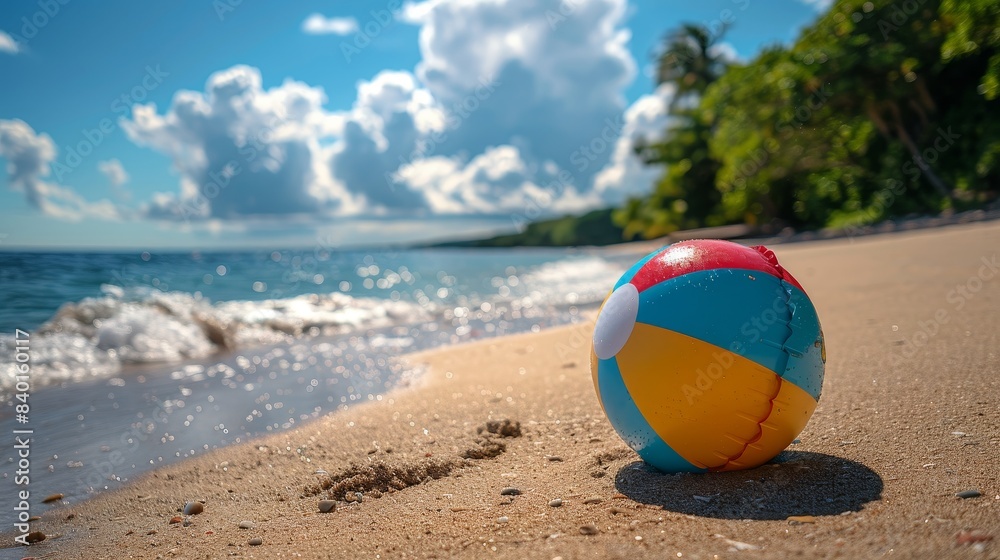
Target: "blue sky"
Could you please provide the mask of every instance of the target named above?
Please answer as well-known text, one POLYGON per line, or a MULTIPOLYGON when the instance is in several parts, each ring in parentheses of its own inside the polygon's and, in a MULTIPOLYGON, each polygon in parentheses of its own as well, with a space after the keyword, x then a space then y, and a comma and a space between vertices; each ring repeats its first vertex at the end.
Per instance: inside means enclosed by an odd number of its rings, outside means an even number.
POLYGON ((665 31, 685 21, 717 26, 724 18, 733 21, 725 41, 742 60, 769 44, 789 41, 816 16, 816 3, 796 0, 706 0, 696 3, 656 0, 457 0, 264 3, 244 1, 158 3, 39 0, 7 3, 0 19, 0 157, 7 170, 0 175, 0 247, 116 247, 121 248, 310 246, 318 236, 345 245, 460 236, 510 228, 526 219, 605 206, 646 190, 657 171, 641 167, 627 149, 636 136, 654 136, 664 127, 663 105, 672 92, 655 88, 649 75, 650 58, 665 31))

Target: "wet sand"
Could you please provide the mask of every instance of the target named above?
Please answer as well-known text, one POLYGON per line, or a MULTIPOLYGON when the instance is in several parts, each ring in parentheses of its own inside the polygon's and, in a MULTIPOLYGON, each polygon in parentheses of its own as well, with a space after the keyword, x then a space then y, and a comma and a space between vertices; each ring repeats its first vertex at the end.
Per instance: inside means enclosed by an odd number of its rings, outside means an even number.
POLYGON ((820 405, 801 437, 773 463, 748 471, 702 475, 663 475, 647 469, 613 431, 599 407, 589 374, 589 323, 450 347, 410 356, 428 371, 416 386, 397 389, 378 401, 353 406, 294 429, 156 470, 123 488, 78 505, 55 506, 33 525, 50 538, 19 553, 24 556, 71 558, 556 558, 911 557, 1000 558, 1000 234, 1000 224, 992 222, 867 237, 774 246, 782 265, 801 281, 817 306, 827 339, 827 373, 820 405), (186 518, 177 511, 186 501, 204 501, 203 512, 186 518), (318 502, 336 499, 336 511, 320 514, 318 502), (982 495, 964 500, 955 494, 975 488, 982 495), (519 495, 501 495, 506 487, 517 488, 519 495))

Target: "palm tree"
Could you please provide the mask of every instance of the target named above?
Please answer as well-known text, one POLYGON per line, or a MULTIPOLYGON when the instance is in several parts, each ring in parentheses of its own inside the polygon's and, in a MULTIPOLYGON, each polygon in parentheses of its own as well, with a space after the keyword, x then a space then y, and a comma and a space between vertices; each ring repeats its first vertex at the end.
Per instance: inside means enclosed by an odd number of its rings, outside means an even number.
POLYGON ((685 24, 665 35, 662 51, 657 60, 657 84, 672 83, 677 88, 671 104, 672 109, 680 99, 692 94, 700 95, 725 72, 727 63, 716 42, 725 31, 725 27, 719 34, 713 36, 709 29, 698 24, 685 24))

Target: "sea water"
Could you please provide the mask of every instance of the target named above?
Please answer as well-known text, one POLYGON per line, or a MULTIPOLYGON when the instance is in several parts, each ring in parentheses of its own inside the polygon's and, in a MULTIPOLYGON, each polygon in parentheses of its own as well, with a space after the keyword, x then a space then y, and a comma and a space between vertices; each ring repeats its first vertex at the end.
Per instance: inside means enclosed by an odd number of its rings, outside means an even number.
MULTIPOLYGON (((383 393, 421 374, 401 356, 416 350, 575 322, 597 305, 637 255, 619 251, 548 249, 426 249, 367 251, 316 250, 158 253, 0 253, 0 433, 31 429, 30 489, 33 515, 43 512, 42 497, 59 492, 71 503, 123 483, 149 469, 272 432, 283 430, 345 407, 382 398, 383 393), (30 371, 27 423, 15 414, 17 363, 15 330, 26 332, 30 371)), ((12 446, 5 446, 0 467, 0 521, 12 520, 19 458, 12 446)))

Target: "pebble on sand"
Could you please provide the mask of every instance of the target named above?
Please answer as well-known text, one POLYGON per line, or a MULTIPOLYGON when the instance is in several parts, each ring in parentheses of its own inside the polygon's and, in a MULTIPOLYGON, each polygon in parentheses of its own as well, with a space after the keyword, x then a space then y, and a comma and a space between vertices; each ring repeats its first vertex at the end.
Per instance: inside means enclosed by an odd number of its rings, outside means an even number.
POLYGON ((988 542, 993 540, 993 535, 979 530, 963 530, 956 534, 956 543, 960 545, 988 542))
POLYGON ((583 535, 596 535, 600 532, 596 525, 591 524, 589 525, 585 525, 580 527, 579 532, 583 535))
POLYGON ((254 528, 254 524, 252 521, 248 520, 244 520, 239 523, 238 527, 241 529, 252 529, 254 528))
POLYGON ((320 500, 318 504, 319 511, 322 513, 328 513, 332 512, 336 510, 336 501, 332 500, 320 500))
POLYGON ((248 544, 251 546, 259 546, 263 544, 263 542, 262 538, 258 537, 254 537, 254 538, 249 539, 248 544))
POLYGON ((184 515, 196 515, 202 513, 204 509, 203 505, 199 502, 188 502, 184 505, 183 510, 184 515))
POLYGON ((178 516, 174 516, 169 520, 169 524, 175 524, 180 523, 183 519, 182 517, 178 516))
POLYGON ((551 507, 560 507, 564 504, 563 503, 562 499, 557 498, 552 500, 547 504, 551 507))
POLYGON ((56 493, 48 496, 43 499, 42 503, 46 504, 58 501, 64 499, 64 494, 60 493, 56 493))
POLYGON ((502 516, 498 518, 497 523, 501 524, 505 524, 509 522, 509 517, 507 516, 502 516))
POLYGON ((956 496, 963 499, 980 497, 982 495, 981 492, 975 489, 972 489, 963 491, 957 493, 956 496))
POLYGON ((518 488, 512 487, 506 487, 501 490, 500 495, 503 496, 516 496, 521 494, 521 492, 518 488))
POLYGON ((40 531, 33 531, 35 532, 30 532, 26 535, 25 540, 27 543, 32 544, 44 541, 46 539, 46 535, 40 531))

